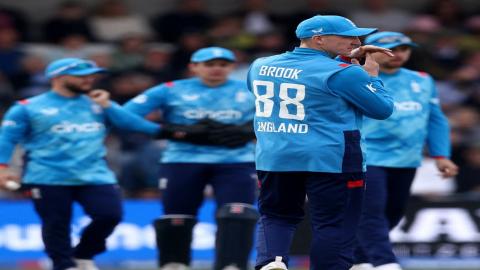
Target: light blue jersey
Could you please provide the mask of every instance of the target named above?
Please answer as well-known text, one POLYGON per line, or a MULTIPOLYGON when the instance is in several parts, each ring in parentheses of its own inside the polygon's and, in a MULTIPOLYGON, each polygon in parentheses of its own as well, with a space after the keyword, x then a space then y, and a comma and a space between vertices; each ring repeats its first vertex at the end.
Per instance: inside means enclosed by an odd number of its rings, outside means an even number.
POLYGON ((383 121, 365 118, 362 132, 366 139, 368 165, 405 168, 413 168, 421 165, 423 146, 427 143, 430 156, 450 157, 449 127, 448 121, 441 110, 434 82, 428 74, 403 68, 393 74, 380 73, 380 76, 385 85, 388 92, 394 97, 395 110, 391 117, 383 121))
POLYGON ((349 172, 360 172, 365 170, 363 153, 360 145, 361 136, 359 131, 363 115, 385 120, 393 111, 393 101, 384 89, 381 80, 370 76, 360 66, 347 64, 330 58, 325 52, 307 48, 297 48, 292 52, 258 59, 251 66, 248 77, 248 86, 256 97, 255 133, 257 138, 256 165, 258 170, 267 171, 303 171, 336 173, 349 172))
MULTIPOLYGON (((169 123, 189 125, 207 118, 228 124, 243 124, 252 120, 254 113, 254 97, 247 89, 245 83, 240 81, 230 80, 217 87, 210 87, 202 83, 199 78, 189 78, 191 79, 178 80, 162 84, 151 88, 142 94, 136 97, 123 106, 128 110, 143 116, 157 110, 161 110, 165 122, 169 123)), ((233 148, 214 146, 204 146, 170 140, 160 160, 165 163, 179 162, 192 163, 227 163, 254 162, 254 143, 249 143, 243 147, 233 148)))
POLYGON ((0 164, 8 164, 15 146, 18 142, 23 145, 26 151, 26 162, 22 182, 29 184, 67 185, 102 184, 110 184, 116 182, 114 175, 107 166, 105 159, 106 150, 104 144, 104 140, 107 132, 106 125, 109 122, 120 128, 154 134, 159 131, 159 126, 123 110, 116 104, 105 110, 84 95, 68 98, 51 91, 19 102, 8 110, 3 120, 0 135, 0 164))

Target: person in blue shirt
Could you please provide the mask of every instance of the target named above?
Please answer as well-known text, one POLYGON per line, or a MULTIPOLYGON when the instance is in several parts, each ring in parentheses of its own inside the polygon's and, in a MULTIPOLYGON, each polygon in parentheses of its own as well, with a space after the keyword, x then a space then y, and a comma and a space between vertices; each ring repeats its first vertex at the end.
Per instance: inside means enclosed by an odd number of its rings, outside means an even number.
POLYGON ((409 59, 411 52, 411 48, 418 46, 407 36, 398 32, 379 32, 367 37, 364 43, 385 48, 392 49, 394 57, 388 58, 383 55, 375 53, 373 57, 380 65, 380 76, 388 92, 394 99, 395 111, 387 120, 381 121, 370 118, 365 118, 361 131, 365 139, 367 158, 367 173, 366 177, 367 185, 364 201, 364 206, 358 232, 359 246, 355 252, 356 265, 351 269, 356 270, 369 269, 400 270, 401 268, 394 256, 389 238, 389 231, 398 224, 403 215, 416 169, 421 164, 423 147, 427 145, 429 155, 435 159, 438 168, 443 177, 451 177, 457 175, 458 167, 449 159, 450 153, 449 124, 441 110, 434 81, 431 76, 426 73, 407 69, 402 67, 409 59))
POLYGON ((248 258, 253 242, 253 232, 258 214, 253 206, 255 199, 256 185, 252 120, 254 113, 254 97, 248 90, 244 82, 229 79, 228 76, 234 68, 235 57, 232 51, 219 47, 206 47, 198 50, 192 54, 189 68, 195 77, 163 83, 147 90, 124 105, 125 109, 142 116, 158 110, 162 112, 163 118, 162 128, 164 137, 169 140, 160 160, 160 185, 164 210, 164 215, 154 222, 159 252, 159 265, 164 269, 186 269, 190 263, 190 249, 192 238, 192 230, 196 222, 196 217, 203 200, 205 185, 211 185, 218 209, 216 215, 217 223, 215 264, 214 269, 219 270, 231 266, 244 270, 248 267, 248 258))
POLYGON ((92 260, 94 256, 105 251, 107 238, 122 218, 121 194, 112 171, 107 166, 105 158, 106 151, 104 143, 108 125, 130 130, 143 132, 154 135, 159 133, 160 127, 124 110, 117 104, 107 104, 109 108, 104 108, 95 102, 104 103, 105 91, 92 89, 97 74, 105 71, 93 62, 76 58, 65 58, 51 62, 46 68, 45 73, 51 82, 51 90, 43 94, 17 102, 5 113, 0 132, 0 182, 4 188, 8 181, 18 181, 20 177, 12 173, 7 167, 15 146, 20 143, 26 151, 26 162, 23 170, 22 181, 23 188, 30 191, 35 210, 40 217, 42 225, 42 237, 46 252, 53 262, 53 270, 98 270, 92 260), (92 221, 83 231, 79 243, 73 248, 71 247, 70 230, 73 202, 78 202, 92 221))
POLYGON ((311 268, 317 270, 348 270, 352 265, 355 234, 360 212, 364 186, 364 157, 362 152, 360 131, 363 115, 378 119, 387 119, 393 111, 393 103, 378 76, 378 65, 370 54, 376 51, 389 55, 389 50, 375 47, 363 47, 358 37, 372 33, 377 29, 356 27, 349 19, 339 16, 322 16, 318 15, 300 22, 295 33, 300 40, 300 46, 290 52, 258 59, 251 65, 248 75, 248 86, 256 97, 256 109, 254 127, 257 140, 256 153, 256 167, 261 186, 258 202, 261 216, 258 224, 256 269, 268 270, 275 269, 287 269, 289 248, 297 225, 304 217, 303 207, 306 195, 308 197, 313 233, 310 257, 311 268), (353 57, 351 64, 335 59, 336 56, 353 57), (365 64, 361 67, 357 58, 365 56, 365 64))

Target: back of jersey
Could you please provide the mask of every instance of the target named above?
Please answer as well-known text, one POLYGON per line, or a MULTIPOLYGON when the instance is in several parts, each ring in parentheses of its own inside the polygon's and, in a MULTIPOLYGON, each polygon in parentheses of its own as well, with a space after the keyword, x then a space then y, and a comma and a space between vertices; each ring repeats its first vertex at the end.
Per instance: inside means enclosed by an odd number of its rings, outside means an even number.
POLYGON ((338 173, 343 172, 357 172, 362 171, 363 156, 360 148, 360 136, 358 124, 361 120, 361 116, 344 100, 331 91, 328 87, 327 82, 328 78, 337 72, 348 67, 322 53, 312 53, 302 54, 298 47, 295 51, 256 60, 251 66, 248 77, 248 87, 256 96, 255 132, 257 137, 256 159, 257 169, 267 171, 305 171, 338 173))

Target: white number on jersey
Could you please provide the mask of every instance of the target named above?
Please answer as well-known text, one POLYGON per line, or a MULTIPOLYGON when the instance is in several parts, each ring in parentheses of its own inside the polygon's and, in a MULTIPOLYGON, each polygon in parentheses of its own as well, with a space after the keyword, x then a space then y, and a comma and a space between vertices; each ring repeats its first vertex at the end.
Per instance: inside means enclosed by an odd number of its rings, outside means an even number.
MULTIPOLYGON (((304 100, 305 96, 305 85, 290 83, 281 83, 280 86, 279 96, 281 100, 279 110, 279 117, 284 119, 303 120, 305 117, 305 110, 304 106, 300 101, 304 100), (296 106, 296 113, 294 114, 289 111, 287 106, 291 104, 296 106), (290 89, 296 90, 295 95, 293 98, 288 95, 288 90, 290 89)), ((256 116, 261 117, 270 117, 272 114, 274 102, 271 98, 274 97, 274 83, 270 81, 254 80, 253 83, 253 91, 256 97, 256 116), (259 85, 265 89, 265 94, 259 94, 259 85)))

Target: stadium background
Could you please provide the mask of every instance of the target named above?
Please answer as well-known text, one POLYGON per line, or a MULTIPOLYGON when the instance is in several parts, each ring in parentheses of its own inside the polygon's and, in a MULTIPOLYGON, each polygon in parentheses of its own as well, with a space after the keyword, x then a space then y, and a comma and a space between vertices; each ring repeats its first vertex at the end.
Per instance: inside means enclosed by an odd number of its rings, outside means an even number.
MULTIPOLYGON (((466 1, 444 0, 367 0, 363 1, 345 0, 275 0, 265 1, 201 0, 168 1, 164 0, 96 1, 21 0, 17 1, 0 0, 0 116, 14 100, 28 97, 48 90, 48 82, 42 73, 45 64, 54 59, 69 56, 89 58, 112 70, 111 74, 101 80, 100 85, 110 91, 115 100, 121 103, 156 83, 189 76, 185 69, 190 53, 198 48, 214 44, 234 49, 240 61, 233 77, 243 79, 251 59, 291 49, 296 43, 293 31, 299 21, 315 14, 340 14, 351 18, 360 26, 407 32, 422 47, 416 50, 408 67, 431 73, 436 79, 442 105, 452 127, 453 160, 460 165, 460 175, 451 181, 440 180, 435 172, 432 161, 426 158, 415 181, 413 189, 415 196, 411 201, 407 217, 392 234, 397 252, 407 269, 480 269, 480 127, 479 123, 480 91, 480 2, 475 0, 466 1)), ((117 132, 108 139, 109 161, 119 177, 127 202, 127 217, 112 244, 112 251, 100 258, 101 265, 115 269, 124 268, 136 269, 151 268, 154 264, 154 252, 149 222, 161 213, 161 206, 157 201, 158 194, 155 164, 164 144, 140 135, 117 132)), ((21 194, 0 192, 0 269, 41 269, 46 264, 39 241, 38 220, 21 194)), ((216 229, 211 217, 213 206, 207 201, 202 224, 196 228, 195 253, 196 267, 206 268, 211 261, 212 232, 216 229)), ((294 253, 304 254, 309 230, 304 226, 294 245, 294 253)), ((75 223, 77 231, 86 221, 78 208, 75 223)), ((296 256, 295 267, 305 267, 305 257, 296 256)), ((14 164, 20 168, 22 149, 18 149, 14 164)), ((155 114, 150 117, 161 122, 161 115, 155 114)))

